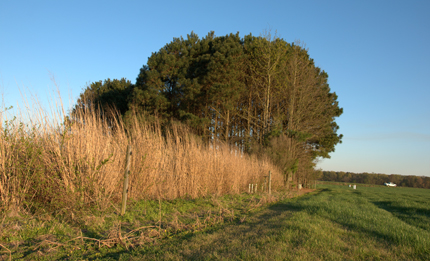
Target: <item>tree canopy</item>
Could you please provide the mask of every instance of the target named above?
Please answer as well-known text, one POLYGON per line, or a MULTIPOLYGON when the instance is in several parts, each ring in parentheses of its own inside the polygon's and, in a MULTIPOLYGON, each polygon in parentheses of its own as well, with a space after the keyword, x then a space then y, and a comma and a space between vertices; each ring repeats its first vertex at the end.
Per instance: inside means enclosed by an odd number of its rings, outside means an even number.
POLYGON ((107 79, 103 81, 94 82, 89 85, 80 95, 74 108, 72 114, 79 108, 89 110, 100 106, 102 111, 105 111, 110 109, 114 109, 118 110, 120 114, 125 114, 129 110, 128 105, 128 98, 131 92, 133 86, 129 80, 123 78, 119 80, 115 79, 107 79))
POLYGON ((179 121, 188 125, 193 132, 207 142, 223 142, 231 144, 244 153, 260 153, 268 156, 284 170, 286 183, 294 176, 297 181, 305 182, 317 157, 330 158, 329 154, 335 150, 335 145, 341 142, 342 135, 337 133, 339 127, 335 120, 344 111, 339 106, 336 93, 330 91, 328 80, 328 74, 317 66, 302 45, 288 42, 269 33, 262 36, 247 35, 243 38, 239 37, 239 33, 216 37, 213 31, 200 39, 194 32, 185 37, 175 38, 148 58, 148 62, 141 68, 134 85, 125 79, 93 83, 84 92, 78 102, 79 106, 97 103, 104 107, 108 105, 116 107, 123 116, 131 111, 151 115, 164 122, 179 121))

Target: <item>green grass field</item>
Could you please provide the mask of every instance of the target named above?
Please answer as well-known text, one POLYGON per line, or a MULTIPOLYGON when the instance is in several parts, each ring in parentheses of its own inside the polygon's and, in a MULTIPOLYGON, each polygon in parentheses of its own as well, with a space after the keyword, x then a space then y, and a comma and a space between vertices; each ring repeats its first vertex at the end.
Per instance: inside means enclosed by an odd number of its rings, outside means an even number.
MULTIPOLYGON (((0 243, 11 251, 13 260, 50 260, 54 259, 67 260, 430 260, 430 190, 406 188, 366 187, 358 186, 356 190, 345 186, 327 185, 319 185, 316 191, 300 197, 285 197, 272 204, 269 197, 245 195, 216 197, 194 200, 176 200, 168 202, 144 201, 133 203, 124 218, 101 213, 72 221, 63 221, 35 218, 28 220, 17 219, 2 221, 4 231, 0 239, 0 243), (113 234, 122 232, 125 240, 116 242, 113 234), (12 229, 15 223, 20 227, 16 231, 12 229), (135 231, 132 230, 146 226, 154 226, 135 231), (128 233, 133 236, 125 237, 128 233)), ((9 252, 3 247, 1 257, 5 260, 9 259, 9 252)))

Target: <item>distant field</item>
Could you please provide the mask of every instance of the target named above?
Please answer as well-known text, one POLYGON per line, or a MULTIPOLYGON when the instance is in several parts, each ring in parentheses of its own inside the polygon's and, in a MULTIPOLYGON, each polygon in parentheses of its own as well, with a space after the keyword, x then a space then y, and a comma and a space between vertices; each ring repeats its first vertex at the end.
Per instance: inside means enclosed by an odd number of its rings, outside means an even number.
POLYGON ((387 187, 384 185, 366 184, 362 183, 350 182, 345 182, 327 181, 316 181, 316 182, 319 186, 324 185, 332 185, 345 186, 354 185, 354 184, 358 186, 365 187, 387 187))
MULTIPOLYGON (((64 258, 68 260, 80 260, 84 259, 99 260, 275 260, 430 260, 430 190, 424 189, 376 187, 357 187, 356 191, 346 186, 326 185, 317 185, 316 191, 303 196, 284 199, 278 202, 262 206, 247 197, 221 197, 204 204, 200 201, 191 201, 181 215, 191 217, 198 207, 200 213, 204 212, 202 207, 213 208, 213 218, 217 208, 224 213, 224 222, 207 223, 207 227, 187 233, 174 233, 157 241, 128 250, 121 246, 110 248, 85 248, 77 242, 80 251, 62 250, 61 246, 55 254, 46 253, 41 259, 64 258), (244 202, 243 208, 234 207, 234 202, 244 202)), ((178 208, 187 201, 180 200, 169 203, 167 210, 178 208)), ((137 204, 134 213, 139 207, 149 209, 149 205, 137 204)), ((123 221, 124 225, 132 223, 133 218, 128 217, 129 221, 123 221)), ((158 207, 154 204, 154 217, 158 207)), ((25 257, 22 253, 16 256, 25 257)))

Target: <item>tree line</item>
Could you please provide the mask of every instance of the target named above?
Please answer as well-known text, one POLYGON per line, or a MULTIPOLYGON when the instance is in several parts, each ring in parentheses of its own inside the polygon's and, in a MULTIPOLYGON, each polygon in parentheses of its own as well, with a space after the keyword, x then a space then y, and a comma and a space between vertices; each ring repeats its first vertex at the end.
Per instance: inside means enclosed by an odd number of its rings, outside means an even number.
POLYGON ((417 176, 409 175, 407 176, 395 174, 386 175, 388 174, 366 173, 367 172, 361 173, 342 172, 328 171, 323 171, 319 179, 319 180, 324 181, 344 182, 349 183, 357 183, 379 185, 383 185, 387 182, 392 182, 399 186, 405 187, 422 188, 430 188, 430 177, 422 176, 417 176))
POLYGON ((187 125, 193 133, 209 144, 214 145, 219 142, 229 144, 239 152, 268 157, 283 171, 285 185, 290 181, 305 183, 310 179, 315 178, 313 168, 317 157, 330 158, 329 154, 335 150, 335 145, 341 142, 343 136, 337 133, 339 127, 335 120, 344 111, 339 106, 336 94, 329 89, 328 74, 316 65, 306 49, 299 43, 290 43, 267 32, 261 36, 247 35, 241 38, 239 33, 216 37, 213 31, 201 39, 193 32, 185 38, 180 37, 167 44, 148 58, 147 64, 142 66, 134 84, 126 79, 109 79, 92 83, 83 90, 71 114, 72 118, 77 116, 73 114, 80 107, 88 111, 92 108, 101 108, 101 114, 115 107, 126 124, 132 115, 138 115, 142 121, 157 121, 166 126, 173 121, 181 122, 187 125))

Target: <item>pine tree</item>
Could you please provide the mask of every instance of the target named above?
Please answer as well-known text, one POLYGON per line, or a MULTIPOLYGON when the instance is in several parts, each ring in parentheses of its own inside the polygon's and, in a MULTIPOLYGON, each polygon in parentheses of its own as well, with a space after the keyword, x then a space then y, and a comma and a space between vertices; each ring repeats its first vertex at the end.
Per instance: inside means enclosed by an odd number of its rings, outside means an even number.
POLYGON ((124 80, 118 80, 94 83, 82 94, 77 106, 84 106, 94 103, 101 104, 103 108, 108 105, 115 105, 123 115, 132 111, 146 117, 153 117, 163 122, 180 121, 188 125, 195 134, 210 142, 226 142, 237 147, 242 153, 258 153, 270 157, 284 172, 286 185, 294 176, 295 182, 306 182, 313 174, 314 161, 318 157, 328 158, 342 138, 338 131, 339 127, 335 120, 343 111, 339 106, 337 95, 330 90, 328 83, 328 74, 316 66, 303 45, 291 44, 280 38, 271 36, 270 32, 258 37, 250 35, 240 38, 238 33, 216 37, 213 31, 201 39, 193 32, 185 38, 176 38, 149 57, 147 64, 142 67, 134 85, 124 80))

